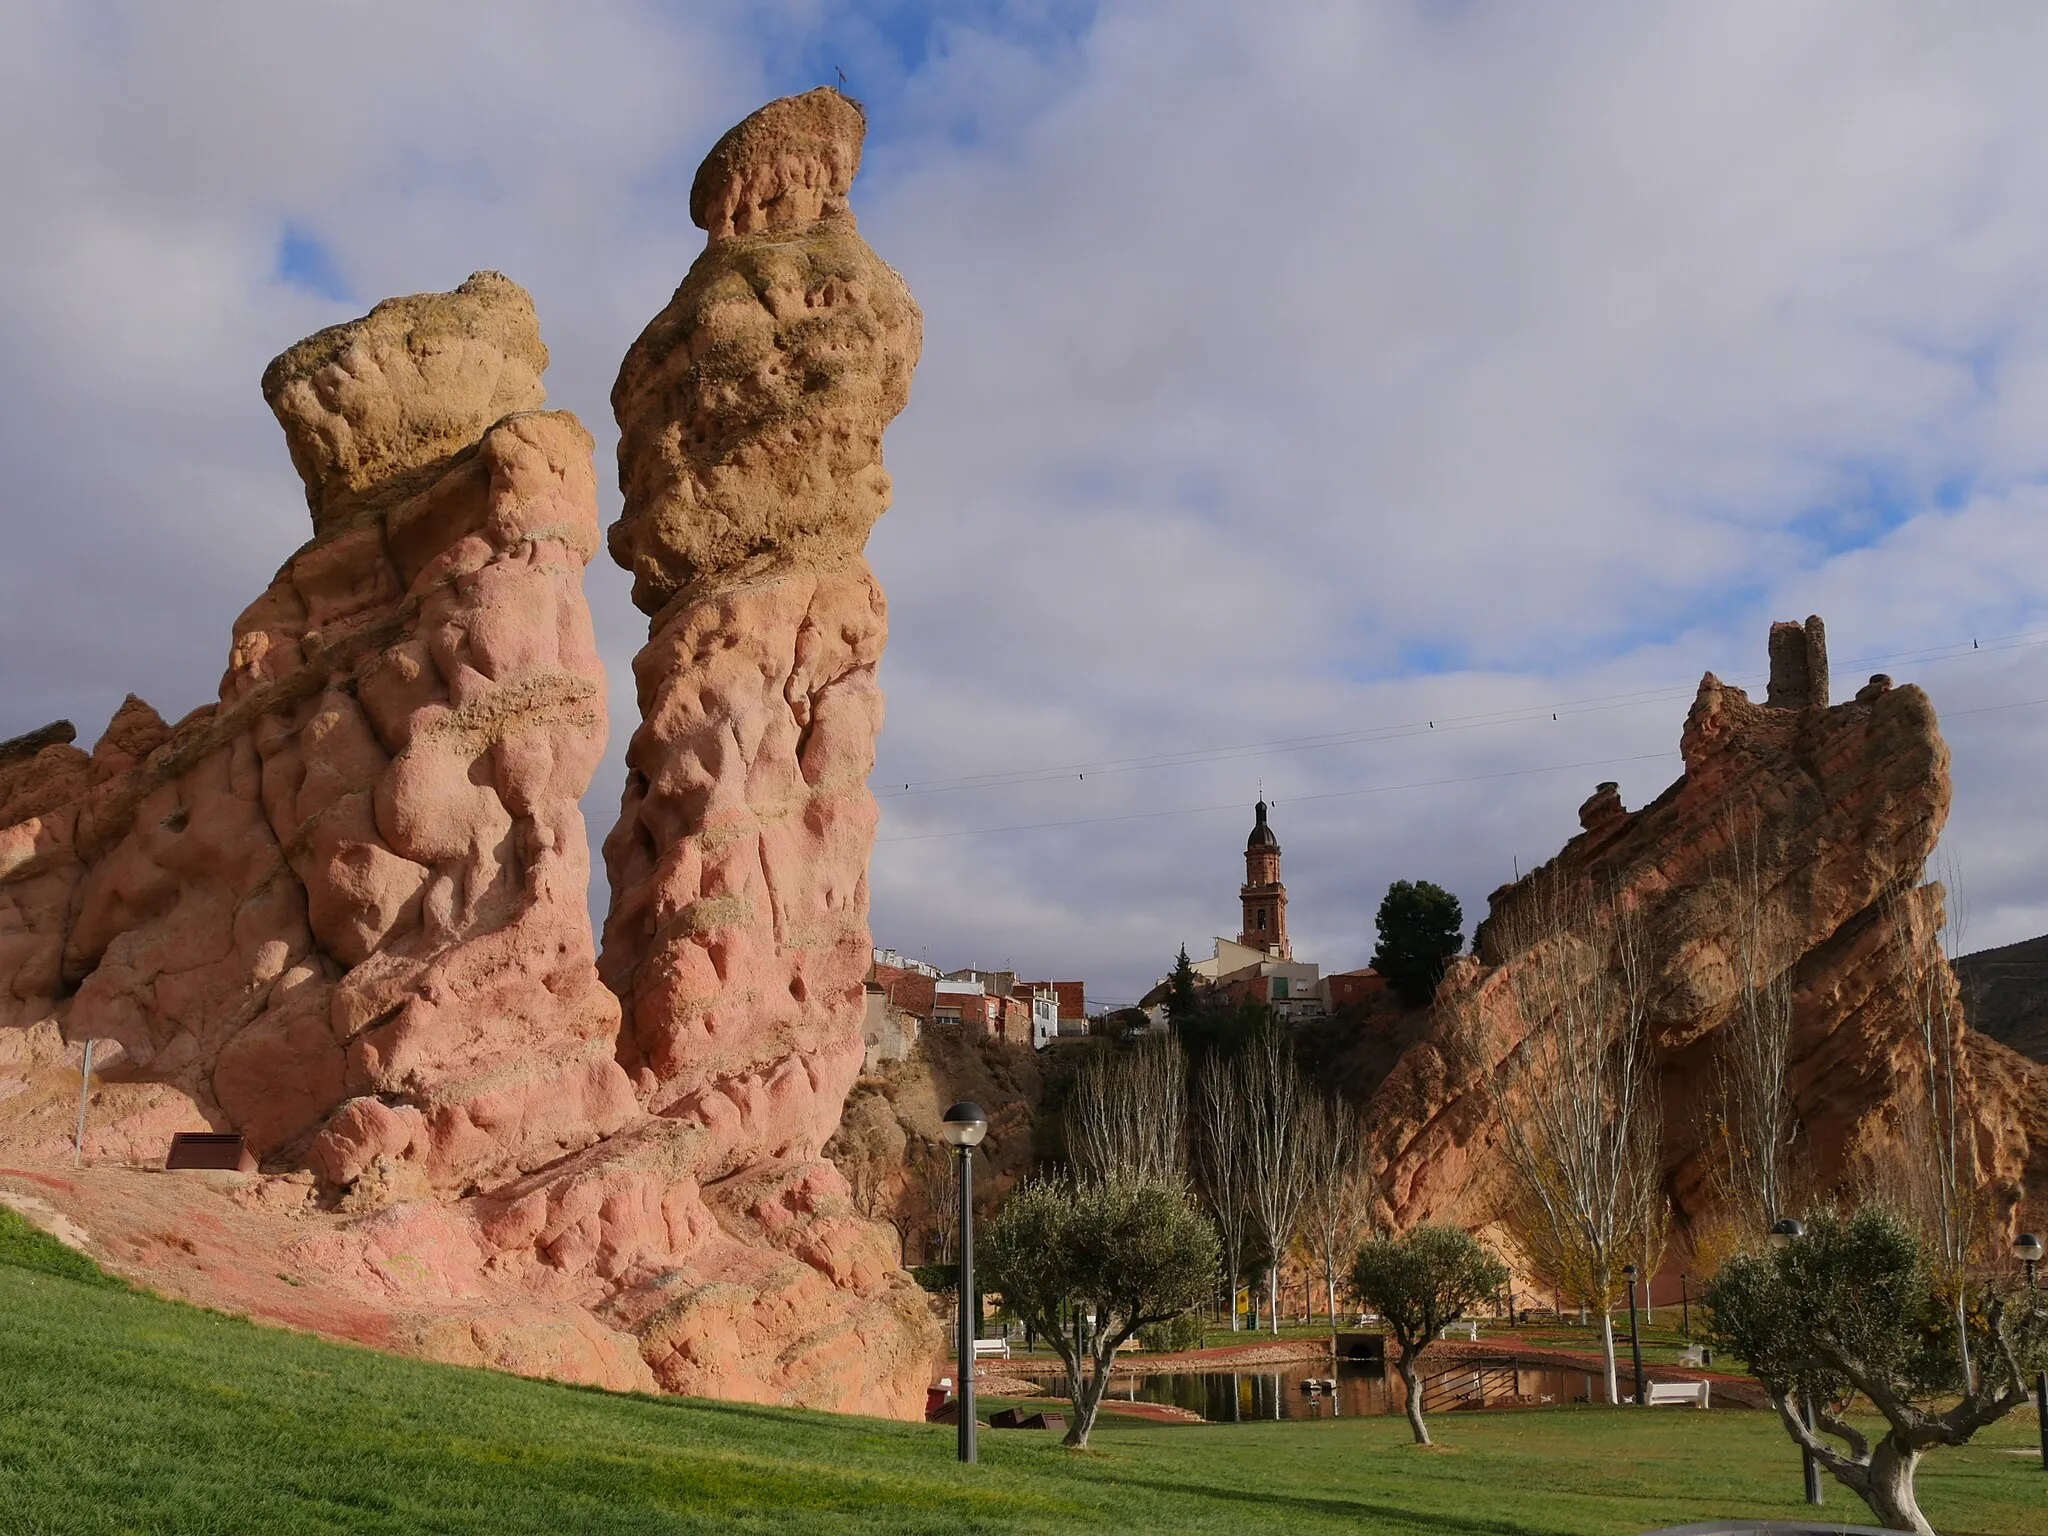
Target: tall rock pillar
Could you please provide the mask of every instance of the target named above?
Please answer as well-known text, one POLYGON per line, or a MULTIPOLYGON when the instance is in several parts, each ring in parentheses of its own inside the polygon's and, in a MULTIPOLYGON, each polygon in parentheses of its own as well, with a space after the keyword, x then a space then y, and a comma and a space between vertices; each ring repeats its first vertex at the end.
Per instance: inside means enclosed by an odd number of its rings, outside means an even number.
POLYGON ((920 344, 920 315, 901 279, 860 239, 846 201, 865 126, 859 106, 824 88, 767 105, 719 140, 695 178, 691 214, 710 239, 673 298, 630 349, 613 392, 624 508, 609 537, 613 558, 633 572, 635 602, 651 616, 650 640, 634 661, 642 723, 632 738, 621 820, 604 847, 613 892, 599 968, 625 1005, 623 1059, 652 1111, 703 1123, 701 1176, 710 1178, 765 1158, 814 1160, 834 1129, 860 1061, 863 982, 870 958, 866 877, 877 812, 866 783, 883 714, 875 673, 887 635, 885 599, 861 551, 890 494, 880 455, 882 430, 904 405, 920 344))
MULTIPOLYGON (((708 242, 670 302, 630 348, 613 391, 624 507, 609 544, 652 623, 634 666, 642 721, 631 739, 621 819, 604 846, 612 893, 599 969, 625 1006, 620 1056, 645 1107, 686 1130, 688 1164, 723 1227, 756 1233, 850 1286, 850 1274, 894 1270, 893 1242, 850 1221, 845 1182, 822 1154, 861 1064, 864 981, 870 960, 867 871, 878 811, 866 784, 884 709, 875 673, 887 635, 886 602, 862 549, 891 492, 881 461, 882 431, 904 406, 921 343, 921 316, 904 283, 860 238, 846 200, 865 130, 860 107, 827 88, 770 103, 723 136, 696 174, 690 209, 708 242), (829 1241, 815 1218, 835 1212, 829 1241)), ((672 1356, 649 1336, 645 1353, 669 1385, 692 1391, 709 1338, 680 1339, 672 1356)), ((904 1388, 876 1383, 853 1394, 866 1403, 904 1388)), ((894 1327, 925 1329, 892 1298, 894 1327)))

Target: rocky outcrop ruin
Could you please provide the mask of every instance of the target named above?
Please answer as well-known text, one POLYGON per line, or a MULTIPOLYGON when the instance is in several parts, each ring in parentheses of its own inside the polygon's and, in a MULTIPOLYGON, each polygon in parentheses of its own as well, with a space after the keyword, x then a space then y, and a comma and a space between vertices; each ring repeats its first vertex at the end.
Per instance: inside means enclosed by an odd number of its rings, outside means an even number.
MULTIPOLYGON (((1737 848, 1752 862, 1761 975, 1789 977, 1794 998, 1791 1088, 1803 1177, 1816 1190, 1838 1186, 1899 1140, 1920 1085, 1908 998, 1930 984, 1953 1005, 1955 980, 1930 938, 1941 925, 1942 888, 1920 882, 1950 807, 1949 757, 1927 694, 1877 676, 1849 702, 1829 707, 1825 636, 1819 619, 1772 626, 1769 702, 1761 705, 1707 673, 1681 735, 1684 774, 1650 804, 1630 813, 1613 784, 1602 784, 1581 810, 1582 831, 1553 861, 1494 893, 1472 956, 1456 964, 1438 995, 1434 1021, 1377 1088, 1372 1104, 1393 1212, 1401 1224, 1442 1217, 1481 1226, 1501 1218, 1512 1199, 1492 1104, 1479 1078, 1499 1061, 1469 1059, 1474 1017, 1498 1054, 1514 1048, 1525 1028, 1515 1002, 1516 967, 1533 963, 1542 928, 1530 911, 1549 891, 1575 892, 1640 913, 1650 965, 1646 995, 1658 1050, 1666 1180, 1684 1231, 1712 1206, 1703 1135, 1720 1035, 1739 1002, 1737 848)), ((1949 1006, 1977 1105, 1976 1157, 2001 1217, 2048 1184, 2048 1072, 1960 1024, 1961 1009, 1949 1006)))
POLYGON ((937 1334, 885 1228, 862 1219, 823 1150, 860 1062, 872 766, 886 606, 860 551, 888 496, 880 435, 907 398, 920 317, 901 280, 861 242, 845 200, 864 133, 858 106, 822 90, 769 105, 719 141, 691 198, 708 249, 627 359, 617 390, 625 512, 611 542, 651 620, 623 815, 607 846, 615 893, 600 966, 587 917, 588 853, 578 802, 605 747, 603 684, 581 580, 599 542, 590 437, 570 415, 542 411, 545 354, 528 295, 501 275, 480 272, 454 292, 393 300, 292 347, 262 380, 306 488, 314 534, 237 622, 219 700, 171 726, 132 697, 88 754, 63 723, 0 746, 0 1162, 94 1234, 103 1258, 195 1299, 443 1358, 600 1383, 896 1414, 917 1412, 937 1334), (202 1179, 143 1174, 182 1128, 241 1131, 265 1173, 202 1179), (69 1172, 80 1053, 89 1038, 98 1052, 82 1172, 69 1172))

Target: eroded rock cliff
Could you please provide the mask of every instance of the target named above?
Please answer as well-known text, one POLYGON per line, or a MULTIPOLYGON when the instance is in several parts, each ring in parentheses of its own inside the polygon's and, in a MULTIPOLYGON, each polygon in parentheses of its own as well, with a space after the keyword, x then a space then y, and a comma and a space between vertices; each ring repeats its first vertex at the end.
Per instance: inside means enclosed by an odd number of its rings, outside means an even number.
MULTIPOLYGON (((218 701, 171 726, 131 696, 89 755, 58 742, 0 768, 0 964, 15 1058, 49 1060, 63 1041, 96 1040, 109 1085, 89 1124, 89 1152, 159 1157, 170 1129, 239 1129, 259 1157, 313 1166, 344 1192, 367 1178, 390 1189, 452 1195, 540 1166, 621 1126, 636 1106, 613 1056, 617 1003, 598 981, 584 899, 589 863, 578 799, 605 746, 602 680, 580 578, 598 537, 590 437, 570 415, 540 411, 545 357, 529 296, 496 273, 479 273, 453 293, 403 298, 301 343, 272 364, 263 382, 305 481, 317 532, 237 621, 218 701)), ((47 1151, 69 1122, 17 1103, 0 1135, 47 1151)))
POLYGON ((1480 1226, 1501 1218, 1513 1199, 1495 1112, 1481 1079, 1519 1044, 1527 1028, 1516 995, 1518 969, 1539 963, 1546 928, 1535 908, 1557 890, 1639 914, 1648 966, 1643 992, 1657 1051, 1665 1175, 1683 1230, 1710 1207, 1706 1136, 1716 1052, 1743 988, 1741 913, 1748 910, 1758 976, 1790 979, 1793 1013, 1790 1084, 1802 1185, 1819 1191, 1842 1186, 1904 1133, 1921 1086, 1910 997, 1932 985, 1951 1023, 1977 1105, 1977 1158, 2002 1217, 2048 1183, 2048 1072, 1962 1026, 1953 976, 1939 958, 1942 888, 1920 883, 1951 803, 1947 753, 1930 699, 1919 689, 1876 676, 1849 701, 1830 707, 1824 631, 1812 620, 1772 628, 1770 703, 1761 705, 1709 673, 1702 681, 1681 737, 1685 773, 1649 805, 1630 813, 1612 785, 1601 785, 1580 812, 1584 830, 1550 863, 1494 893, 1471 955, 1447 975, 1428 1028, 1375 1091, 1373 1109, 1392 1207, 1401 1224, 1444 1217, 1480 1226), (1473 1040, 1487 1041, 1491 1054, 1474 1059, 1473 1040))
POLYGON ((597 1383, 902 1415, 918 1413, 938 1336, 887 1227, 865 1219, 823 1151, 860 1063, 873 756, 886 607, 861 548, 888 497, 880 434, 906 402, 920 319, 903 283, 860 240, 845 201, 864 131, 859 107, 830 91, 764 107, 712 150, 692 199, 708 248, 625 363, 617 392, 626 509, 612 542, 653 622, 636 670, 642 709, 621 821, 606 846, 615 886, 601 975, 586 909, 588 858, 578 801, 604 749, 603 683, 580 579, 598 544, 591 440, 572 416, 541 411, 546 354, 525 291, 487 272, 453 292, 393 300, 287 350, 262 381, 305 484, 315 532, 237 623, 219 700, 172 726, 132 698, 88 754, 63 723, 0 745, 0 1164, 0 1198, 60 1205, 109 1262, 194 1299, 443 1358, 597 1383), (146 1172, 181 1128, 241 1131, 264 1171, 193 1179, 146 1172), (83 1169, 69 1168, 81 1049, 98 1048, 83 1169))

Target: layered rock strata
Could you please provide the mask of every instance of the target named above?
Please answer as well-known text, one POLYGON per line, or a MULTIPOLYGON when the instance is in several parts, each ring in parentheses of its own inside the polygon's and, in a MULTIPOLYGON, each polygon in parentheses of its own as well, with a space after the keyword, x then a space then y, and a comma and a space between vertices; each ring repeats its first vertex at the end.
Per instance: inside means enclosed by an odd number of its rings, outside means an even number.
POLYGON ((1747 860, 1761 977, 1790 979, 1794 1013, 1790 1083, 1802 1183, 1816 1191, 1839 1187, 1899 1143, 1922 1091, 1914 995, 1940 1000, 1976 1101, 1976 1158, 2002 1217, 2048 1192, 2048 1072, 1963 1026, 1952 974, 1939 958, 1942 888, 1920 881, 1951 804, 1947 754, 1929 698, 1918 688, 1875 677, 1852 701, 1829 707, 1825 638, 1819 619, 1772 627, 1770 703, 1760 705, 1709 673, 1702 681, 1681 737, 1684 774, 1646 807, 1627 812, 1614 784, 1602 784, 1581 810, 1582 831, 1549 863, 1494 893, 1472 956, 1456 964, 1440 992, 1429 1033, 1405 1053, 1373 1097, 1391 1204, 1401 1224, 1440 1217, 1482 1225, 1501 1218, 1513 1200, 1493 1105, 1483 1083, 1531 1028, 1517 1003, 1517 971, 1542 963, 1548 937, 1539 908, 1559 897, 1630 908, 1640 917, 1649 964, 1644 993, 1658 1054, 1666 1178, 1683 1230, 1711 1212, 1705 1132, 1717 1050, 1742 993, 1739 864, 1747 860))
POLYGON ((878 812, 866 785, 883 710, 875 673, 887 635, 886 601, 861 551, 891 489, 881 463, 881 433, 907 401, 922 319, 902 280, 861 240, 846 202, 865 127, 859 107, 832 89, 774 102, 725 135, 698 171, 690 206, 708 242, 673 298, 629 350, 613 392, 624 508, 609 541, 651 626, 634 666, 642 722, 629 744, 621 819, 604 846, 613 895, 599 967, 625 1007, 620 1055, 646 1108, 675 1128, 675 1146, 721 1225, 761 1234, 799 1268, 732 1274, 717 1300, 669 1312, 669 1349, 650 1358, 665 1382, 692 1391, 720 1357, 728 1325, 774 1337, 780 1313, 811 1314, 813 1331, 850 1328, 886 1375, 928 1347, 922 1304, 894 1268, 894 1237, 853 1217, 845 1179, 824 1155, 861 1062, 867 931, 867 867, 878 812))

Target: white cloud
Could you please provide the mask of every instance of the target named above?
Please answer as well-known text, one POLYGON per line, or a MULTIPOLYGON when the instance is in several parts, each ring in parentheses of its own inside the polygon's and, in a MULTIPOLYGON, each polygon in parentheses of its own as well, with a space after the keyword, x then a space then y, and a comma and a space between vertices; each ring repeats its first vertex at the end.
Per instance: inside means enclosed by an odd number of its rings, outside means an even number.
MULTIPOLYGON (((265 359, 301 334, 352 311, 274 280, 287 222, 322 240, 362 304, 497 265, 534 289, 554 359, 550 391, 612 446, 605 397, 619 355, 696 254, 683 196, 701 150, 763 96, 846 63, 877 124, 857 202, 867 234, 925 306, 927 355, 887 450, 899 497, 872 544, 894 613, 880 784, 1286 738, 1663 687, 1660 701, 1219 762, 888 799, 873 881, 877 938, 942 958, 1086 977, 1099 997, 1132 997, 1188 942, 1232 929, 1248 805, 1260 776, 1277 801, 1299 948, 1336 965, 1363 963, 1378 894, 1396 876, 1443 879, 1478 917, 1489 888, 1562 842, 1591 783, 1614 776, 1635 805, 1664 787, 1675 761, 1486 776, 1671 751, 1697 674, 1758 671, 1768 618, 1826 614, 1843 685, 1853 658, 2047 628, 2048 106, 2035 79, 2048 13, 1868 5, 1110 5, 1086 22, 1029 7, 934 21, 919 50, 891 52, 915 14, 804 6, 667 14, 632 6, 237 8, 0 9, 0 252, 0 508, 11 541, 0 621, 0 732, 69 712, 89 733, 131 686, 174 713, 209 693, 229 619, 305 532, 296 487, 254 385, 265 359), (1089 824, 971 838, 925 835, 1062 820, 1089 824)), ((2048 710, 1991 707, 2048 696, 2048 645, 1884 669, 1926 682, 1947 716, 1958 790, 1948 843, 1967 882, 1973 944, 2048 928, 2048 829, 2033 802, 2048 710)), ((590 582, 614 683, 615 757, 633 715, 626 664, 641 627, 608 567, 590 582)), ((586 802, 600 836, 617 802, 615 767, 586 802)))

